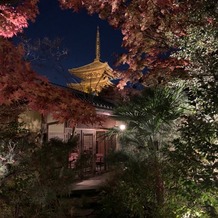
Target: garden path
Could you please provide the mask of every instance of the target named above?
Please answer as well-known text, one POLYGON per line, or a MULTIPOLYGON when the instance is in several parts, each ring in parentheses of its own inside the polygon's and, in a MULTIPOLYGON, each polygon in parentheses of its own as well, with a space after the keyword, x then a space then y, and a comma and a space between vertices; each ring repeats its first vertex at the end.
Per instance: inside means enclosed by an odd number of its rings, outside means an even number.
POLYGON ((103 174, 94 176, 84 180, 73 183, 71 187, 70 186, 71 192, 70 196, 71 212, 71 216, 69 217, 80 218, 95 218, 99 217, 99 213, 101 209, 102 205, 99 201, 101 197, 100 192, 101 194, 101 189, 112 176, 112 172, 108 172, 103 174))
POLYGON ((77 182, 73 184, 72 185, 72 191, 81 190, 100 189, 98 188, 100 188, 111 178, 112 174, 111 172, 108 172, 103 174, 95 176, 94 176, 90 178, 77 182))

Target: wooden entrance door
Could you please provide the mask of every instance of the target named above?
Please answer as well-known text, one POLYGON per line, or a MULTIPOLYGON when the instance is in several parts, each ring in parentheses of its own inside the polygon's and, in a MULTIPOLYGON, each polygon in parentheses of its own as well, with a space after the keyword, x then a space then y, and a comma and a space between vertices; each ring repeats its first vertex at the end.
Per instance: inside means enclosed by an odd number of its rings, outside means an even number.
POLYGON ((92 130, 82 130, 82 144, 81 142, 82 148, 82 153, 88 155, 86 156, 90 158, 91 171, 93 172, 94 175, 96 166, 95 162, 96 152, 96 139, 95 132, 92 130))
POLYGON ((105 131, 96 131, 96 154, 100 154, 105 155, 106 153, 105 138, 105 131))
POLYGON ((94 139, 94 134, 87 133, 83 133, 83 139, 82 137, 83 147, 83 152, 93 153, 94 139))

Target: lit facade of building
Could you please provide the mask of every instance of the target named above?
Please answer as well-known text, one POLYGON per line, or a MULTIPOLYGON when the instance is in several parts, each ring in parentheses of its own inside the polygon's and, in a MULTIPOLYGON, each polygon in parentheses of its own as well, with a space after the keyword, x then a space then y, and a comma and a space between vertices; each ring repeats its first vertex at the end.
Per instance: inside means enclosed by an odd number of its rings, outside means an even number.
POLYGON ((82 79, 81 83, 72 83, 68 84, 68 87, 62 87, 72 93, 82 101, 88 101, 95 107, 96 113, 105 116, 105 120, 100 127, 100 124, 89 125, 85 125, 82 123, 77 123, 75 128, 70 127, 67 121, 60 123, 50 115, 43 117, 35 112, 28 112, 20 116, 21 122, 27 123, 26 128, 43 133, 45 139, 49 140, 53 138, 57 138, 66 141, 73 135, 78 136, 78 145, 75 151, 71 154, 70 159, 72 166, 77 158, 84 153, 92 155, 92 165, 92 171, 95 171, 97 165, 99 164, 106 168, 104 160, 110 151, 118 149, 118 145, 115 137, 108 138, 105 134, 107 129, 119 125, 119 122, 112 117, 112 112, 114 105, 101 98, 97 94, 106 86, 112 85, 111 80, 113 77, 113 72, 109 65, 100 61, 100 47, 99 30, 97 30, 96 43, 96 58, 92 63, 76 68, 70 69, 69 72, 82 79))

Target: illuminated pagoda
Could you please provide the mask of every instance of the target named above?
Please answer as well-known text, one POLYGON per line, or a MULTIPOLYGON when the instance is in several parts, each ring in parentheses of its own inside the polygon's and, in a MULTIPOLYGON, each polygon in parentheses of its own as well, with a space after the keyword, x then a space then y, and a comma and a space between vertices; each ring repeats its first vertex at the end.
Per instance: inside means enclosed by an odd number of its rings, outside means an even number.
POLYGON ((111 81, 109 80, 114 78, 113 71, 107 62, 101 62, 100 59, 100 45, 99 28, 97 28, 96 41, 96 57, 92 63, 76 68, 69 69, 69 72, 82 80, 81 81, 80 83, 70 83, 69 82, 68 87, 84 92, 88 93, 92 93, 96 94, 100 92, 105 86, 109 86, 112 85, 111 81))

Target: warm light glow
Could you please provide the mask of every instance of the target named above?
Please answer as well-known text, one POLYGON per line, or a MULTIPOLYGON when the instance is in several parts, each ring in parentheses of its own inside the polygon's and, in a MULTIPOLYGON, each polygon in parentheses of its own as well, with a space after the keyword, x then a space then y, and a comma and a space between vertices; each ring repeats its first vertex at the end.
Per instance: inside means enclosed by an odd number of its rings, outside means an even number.
POLYGON ((119 127, 121 131, 125 130, 126 129, 126 125, 122 124, 119 126, 119 127))

